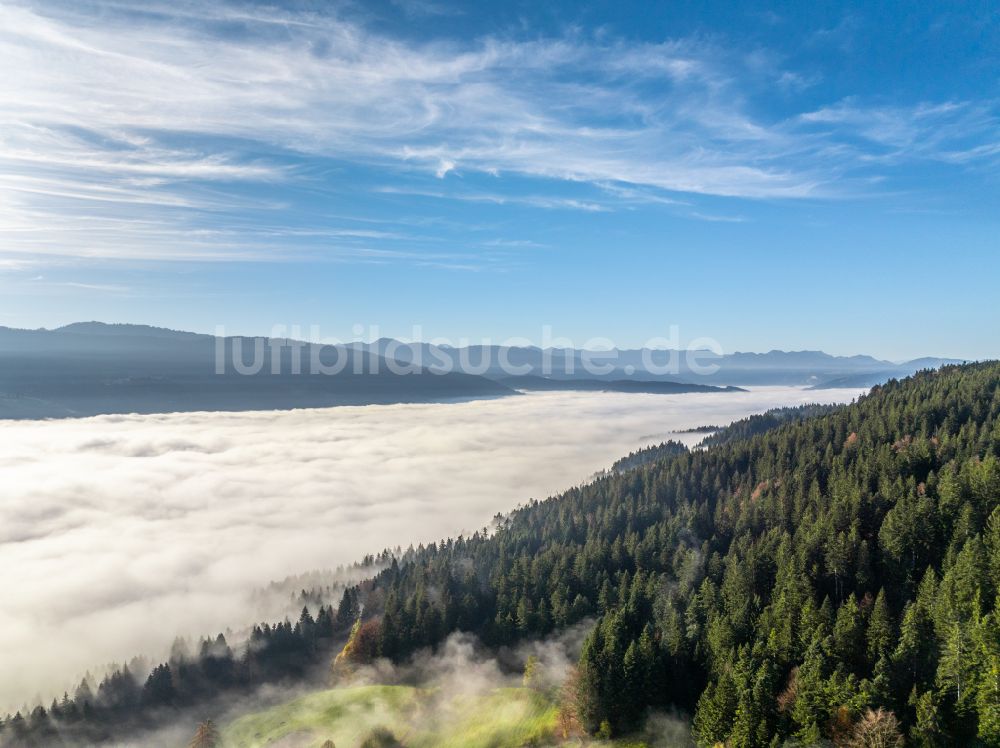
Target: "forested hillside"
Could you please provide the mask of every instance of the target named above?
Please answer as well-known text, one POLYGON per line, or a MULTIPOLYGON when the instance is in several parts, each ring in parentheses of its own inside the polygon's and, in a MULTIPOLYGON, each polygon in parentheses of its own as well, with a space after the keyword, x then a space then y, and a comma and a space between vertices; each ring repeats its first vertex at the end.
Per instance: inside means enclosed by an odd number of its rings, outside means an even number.
POLYGON ((368 603, 382 610, 377 652, 395 659, 438 641, 455 628, 475 631, 492 645, 545 634, 589 616, 600 617, 583 650, 573 706, 585 730, 625 733, 637 726, 647 708, 677 707, 691 714, 700 741, 757 747, 790 738, 809 743, 825 737, 841 742, 861 732, 907 735, 915 745, 1000 744, 1000 622, 996 608, 1000 562, 1000 365, 989 363, 927 372, 877 388, 855 405, 745 440, 668 458, 640 469, 616 474, 511 514, 494 536, 434 545, 414 561, 394 565, 378 577, 368 603))
POLYGON ((687 448, 682 442, 670 440, 659 444, 639 449, 615 461, 610 469, 613 474, 632 470, 669 457, 686 452, 687 448))
POLYGON ((160 710, 211 695, 213 677, 230 688, 296 674, 330 653, 330 644, 363 607, 366 620, 352 656, 401 660, 457 630, 471 631, 493 647, 548 634, 584 619, 596 619, 576 671, 564 690, 564 723, 600 735, 624 735, 638 728, 649 710, 677 710, 690 716, 700 743, 759 746, 832 740, 837 745, 898 745, 897 738, 916 746, 1000 745, 1000 420, 1000 364, 986 363, 926 372, 876 388, 853 405, 692 452, 677 448, 652 461, 500 517, 496 532, 447 541, 401 555, 373 579, 347 591, 338 611, 254 632, 257 643, 240 656, 223 649, 227 665, 216 673, 211 643, 193 666, 182 661, 158 670, 120 706, 106 693, 66 700, 51 712, 6 721, 4 734, 15 743, 66 730, 67 712, 76 725, 113 724, 115 720, 147 721, 160 710))
POLYGON ((774 429, 783 424, 828 414, 843 406, 824 404, 807 404, 803 405, 775 408, 734 422, 728 426, 706 436, 699 446, 716 446, 726 443, 752 437, 774 429))

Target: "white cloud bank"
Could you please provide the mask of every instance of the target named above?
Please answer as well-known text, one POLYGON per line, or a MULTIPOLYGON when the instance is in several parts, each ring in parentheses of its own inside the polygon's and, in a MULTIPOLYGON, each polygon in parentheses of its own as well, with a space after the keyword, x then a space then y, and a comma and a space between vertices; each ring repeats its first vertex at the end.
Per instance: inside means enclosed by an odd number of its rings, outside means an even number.
POLYGON ((644 395, 599 393, 549 393, 457 404, 373 406, 279 412, 200 413, 0 423, 0 565, 5 577, 0 619, 0 704, 16 706, 70 685, 86 669, 141 653, 161 655, 177 634, 205 634, 251 623, 250 593, 273 578, 352 562, 386 547, 433 540, 486 526, 494 515, 530 498, 542 498, 578 483, 635 448, 669 438, 671 430, 730 421, 777 405, 852 399, 858 390, 808 391, 789 388, 764 388, 743 394, 644 395))

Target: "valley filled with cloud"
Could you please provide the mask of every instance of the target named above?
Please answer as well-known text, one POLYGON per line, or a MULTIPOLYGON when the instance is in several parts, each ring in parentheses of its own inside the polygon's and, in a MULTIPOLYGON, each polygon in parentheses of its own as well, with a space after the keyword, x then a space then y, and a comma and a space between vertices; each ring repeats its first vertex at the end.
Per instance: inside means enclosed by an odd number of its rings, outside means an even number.
POLYGON ((860 390, 811 391, 768 386, 750 392, 670 395, 553 392, 463 403, 351 407, 273 412, 199 413, 0 423, 4 503, 0 507, 0 567, 9 570, 0 617, 0 661, 6 663, 0 701, 9 702, 37 694, 45 699, 75 683, 83 673, 138 654, 163 655, 177 634, 196 636, 249 625, 257 614, 251 595, 269 580, 359 561, 365 554, 482 529, 496 515, 532 498, 541 499, 581 482, 637 447, 673 437, 694 445, 703 434, 677 435, 672 431, 731 421, 775 406, 851 400, 860 390))

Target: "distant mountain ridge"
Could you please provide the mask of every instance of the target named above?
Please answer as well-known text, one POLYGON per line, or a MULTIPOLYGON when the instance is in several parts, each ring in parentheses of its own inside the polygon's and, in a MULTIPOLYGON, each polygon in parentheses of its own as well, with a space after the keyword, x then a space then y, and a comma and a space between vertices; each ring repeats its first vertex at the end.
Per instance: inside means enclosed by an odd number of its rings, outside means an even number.
POLYGON ((720 386, 668 381, 661 381, 594 379, 553 379, 532 375, 525 375, 506 378, 499 381, 512 388, 530 391, 592 391, 661 394, 675 394, 721 392, 745 392, 746 390, 732 386, 720 386))
POLYGON ((292 340, 237 336, 222 337, 149 326, 89 321, 52 329, 25 330, 0 326, 0 418, 72 417, 110 413, 277 409, 408 402, 429 402, 515 395, 518 390, 563 390, 665 393, 734 391, 743 386, 775 385, 865 387, 946 363, 946 359, 924 358, 897 365, 868 356, 837 357, 818 351, 716 354, 699 350, 695 364, 716 366, 714 374, 699 373, 686 354, 674 351, 639 349, 600 351, 483 345, 460 348, 382 339, 374 342, 324 345, 292 340))
POLYGON ((726 386, 771 385, 807 386, 819 388, 872 386, 892 379, 908 376, 919 370, 963 362, 957 359, 924 357, 901 363, 883 360, 867 355, 837 356, 814 350, 792 351, 772 350, 766 353, 740 352, 719 355, 706 350, 692 352, 662 349, 615 349, 603 351, 527 346, 474 345, 461 348, 420 343, 404 343, 386 337, 370 343, 352 343, 353 347, 406 362, 417 361, 430 366, 459 367, 504 382, 512 376, 539 376, 551 379, 596 379, 652 381, 663 380, 684 383, 726 386), (712 373, 704 373, 699 367, 715 368, 712 373))
POLYGON ((320 346, 278 339, 213 336, 134 325, 107 325, 92 322, 75 324, 54 330, 20 330, 0 327, 0 418, 82 417, 99 414, 261 410, 411 402, 431 402, 515 395, 513 390, 493 380, 459 372, 432 374, 425 369, 397 375, 381 357, 344 347, 320 346))
POLYGON ((147 325, 142 325, 123 323, 106 323, 95 321, 72 323, 53 330, 55 332, 92 335, 117 336, 137 336, 182 339, 189 339, 203 336, 202 334, 147 325))

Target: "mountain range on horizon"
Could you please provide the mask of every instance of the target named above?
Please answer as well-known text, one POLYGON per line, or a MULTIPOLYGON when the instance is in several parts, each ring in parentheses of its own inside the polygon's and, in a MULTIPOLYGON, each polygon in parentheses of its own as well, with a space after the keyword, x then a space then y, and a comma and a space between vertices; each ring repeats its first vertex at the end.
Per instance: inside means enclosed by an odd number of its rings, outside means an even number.
MULTIPOLYGON (((819 349, 788 350, 775 348, 766 352, 738 351, 728 354, 715 354, 708 349, 691 349, 709 360, 713 358, 748 365, 756 364, 778 368, 788 365, 804 366, 821 365, 841 366, 845 368, 863 368, 882 369, 917 366, 932 368, 947 364, 956 364, 972 360, 935 356, 926 356, 900 361, 881 359, 869 354, 840 355, 827 353, 819 349)), ((190 339, 214 337, 208 334, 134 323, 109 323, 98 321, 81 321, 54 328, 16 328, 0 325, 0 336, 10 333, 65 333, 123 338, 133 337, 175 339, 181 338, 190 339)), ((389 337, 383 337, 371 342, 354 341, 341 344, 366 349, 377 349, 383 356, 387 347, 392 346, 404 353, 418 346, 426 350, 454 351, 508 348, 512 350, 588 353, 598 355, 616 352, 626 363, 646 351, 652 351, 656 355, 672 352, 685 353, 682 349, 653 348, 645 347, 598 349, 551 347, 532 345, 518 346, 484 345, 455 346, 448 344, 435 345, 424 342, 408 342, 389 337)), ((234 335, 229 338, 259 339, 268 336, 234 335)), ((0 345, 7 345, 9 339, 0 337, 0 345)))
POLYGON ((495 364, 480 372, 487 377, 505 379, 512 375, 499 369, 500 352, 504 350, 507 362, 520 369, 517 375, 537 375, 560 379, 633 379, 643 381, 662 379, 690 383, 708 383, 726 386, 779 384, 817 387, 866 387, 895 378, 904 377, 923 369, 964 362, 960 359, 926 356, 902 362, 881 360, 869 355, 836 356, 819 350, 786 351, 775 349, 765 353, 741 352, 718 354, 706 349, 690 350, 639 348, 613 348, 605 351, 568 348, 543 348, 536 346, 472 345, 467 347, 437 346, 422 342, 404 343, 387 337, 370 343, 351 343, 353 347, 410 362, 419 354, 422 362, 446 360, 455 366, 464 359, 475 367, 486 358, 495 364), (588 370, 584 362, 588 357, 594 367, 605 367, 607 371, 588 370), (694 366, 716 368, 712 373, 699 372, 694 366))
POLYGON ((419 343, 404 343, 392 339, 331 345, 276 338, 233 336, 224 338, 145 325, 81 322, 54 329, 30 330, 0 327, 0 418, 66 417, 129 412, 146 413, 203 410, 252 410, 411 402, 428 402, 510 396, 521 390, 568 390, 666 393, 736 391, 745 386, 865 387, 958 361, 931 356, 897 364, 865 355, 836 356, 819 351, 780 351, 722 354, 699 350, 694 355, 662 349, 621 349, 602 351, 526 346, 475 345, 460 348, 419 343), (698 367, 712 366, 711 374, 699 371, 698 367))

